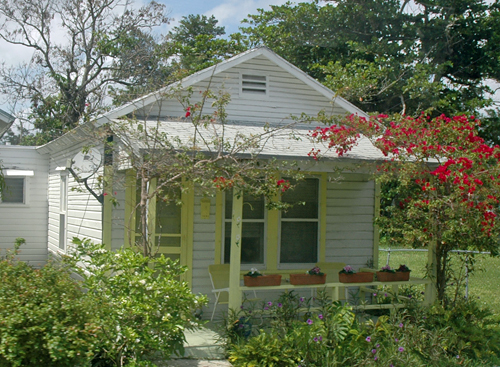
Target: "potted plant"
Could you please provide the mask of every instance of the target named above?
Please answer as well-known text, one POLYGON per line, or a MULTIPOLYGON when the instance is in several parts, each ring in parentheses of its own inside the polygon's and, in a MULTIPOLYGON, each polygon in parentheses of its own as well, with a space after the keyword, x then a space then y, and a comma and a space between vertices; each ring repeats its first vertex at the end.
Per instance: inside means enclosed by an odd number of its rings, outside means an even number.
POLYGON ((343 283, 365 283, 372 282, 373 280, 373 276, 374 274, 370 272, 360 272, 356 273, 352 267, 348 265, 347 264, 339 273, 339 281, 343 283))
POLYGON ((275 286, 281 284, 281 275, 279 274, 264 275, 259 272, 256 268, 252 268, 248 273, 244 274, 244 285, 249 287, 256 286, 275 286))
POLYGON ((301 285, 320 284, 324 284, 326 280, 326 274, 320 271, 319 267, 315 266, 310 270, 303 274, 290 274, 290 283, 294 285, 301 285))
POLYGON ((377 280, 382 282, 399 281, 405 281, 409 280, 410 269, 406 265, 402 265, 397 269, 392 269, 389 265, 385 265, 381 270, 377 272, 377 280))

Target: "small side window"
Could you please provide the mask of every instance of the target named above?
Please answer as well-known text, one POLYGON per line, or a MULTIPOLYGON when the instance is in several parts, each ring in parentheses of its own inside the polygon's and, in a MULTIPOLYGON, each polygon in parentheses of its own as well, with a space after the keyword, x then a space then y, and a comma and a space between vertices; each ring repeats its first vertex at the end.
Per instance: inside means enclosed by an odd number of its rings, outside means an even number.
POLYGON ((10 177, 4 177, 5 186, 1 193, 1 203, 8 203, 25 204, 25 177, 18 177, 14 178, 10 177))

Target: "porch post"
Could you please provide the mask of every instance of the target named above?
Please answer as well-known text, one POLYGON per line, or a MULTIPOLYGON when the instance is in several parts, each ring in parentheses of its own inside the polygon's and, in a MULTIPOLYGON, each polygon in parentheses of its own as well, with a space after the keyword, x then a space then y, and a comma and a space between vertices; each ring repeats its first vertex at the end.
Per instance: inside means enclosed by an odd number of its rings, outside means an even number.
POLYGON ((243 205, 243 194, 233 189, 232 225, 231 226, 231 243, 230 260, 229 283, 229 302, 228 307, 231 309, 237 310, 241 307, 242 298, 240 288, 240 278, 241 256, 242 217, 243 205))
POLYGON ((437 276, 437 272, 436 263, 437 265, 436 256, 436 242, 432 241, 429 246, 428 251, 428 255, 427 266, 428 276, 431 281, 431 284, 426 284, 425 289, 425 295, 424 304, 429 305, 433 304, 437 298, 436 281, 437 276))

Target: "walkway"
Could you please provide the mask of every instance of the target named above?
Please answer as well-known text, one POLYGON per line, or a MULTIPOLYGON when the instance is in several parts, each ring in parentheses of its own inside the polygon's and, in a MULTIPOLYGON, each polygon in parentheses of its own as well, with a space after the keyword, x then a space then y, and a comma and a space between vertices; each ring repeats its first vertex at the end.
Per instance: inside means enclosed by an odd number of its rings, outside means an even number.
POLYGON ((165 366, 172 367, 230 367, 231 365, 228 361, 224 359, 223 351, 216 343, 219 336, 215 331, 217 326, 212 323, 208 323, 205 327, 197 331, 187 331, 186 334, 185 357, 181 359, 174 359, 166 363, 165 366))

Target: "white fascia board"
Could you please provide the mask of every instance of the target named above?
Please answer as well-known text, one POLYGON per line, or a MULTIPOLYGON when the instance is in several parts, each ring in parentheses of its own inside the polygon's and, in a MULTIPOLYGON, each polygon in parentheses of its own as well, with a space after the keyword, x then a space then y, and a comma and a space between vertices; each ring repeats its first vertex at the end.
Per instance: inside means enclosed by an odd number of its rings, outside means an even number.
POLYGON ((180 81, 171 84, 157 91, 128 103, 98 117, 95 121, 94 125, 98 127, 110 122, 113 120, 128 114, 138 109, 146 106, 162 98, 162 95, 179 86, 186 88, 206 79, 225 71, 235 66, 259 56, 262 55, 297 78, 342 108, 351 113, 367 118, 370 116, 354 105, 343 98, 338 96, 328 88, 266 47, 260 47, 244 52, 222 62, 188 76, 180 81))
POLYGON ((289 62, 278 55, 271 51, 268 51, 265 56, 291 74, 318 92, 322 94, 330 100, 347 111, 358 115, 362 117, 369 118, 368 114, 343 98, 337 95, 331 90, 289 62))
POLYGON ((149 94, 126 104, 115 109, 97 118, 95 122, 95 126, 98 127, 120 117, 128 114, 138 109, 160 100, 162 95, 179 86, 186 88, 210 77, 216 75, 241 63, 263 54, 271 54, 272 52, 264 48, 256 48, 237 55, 229 59, 188 76, 180 81, 171 84, 155 92, 149 94))

